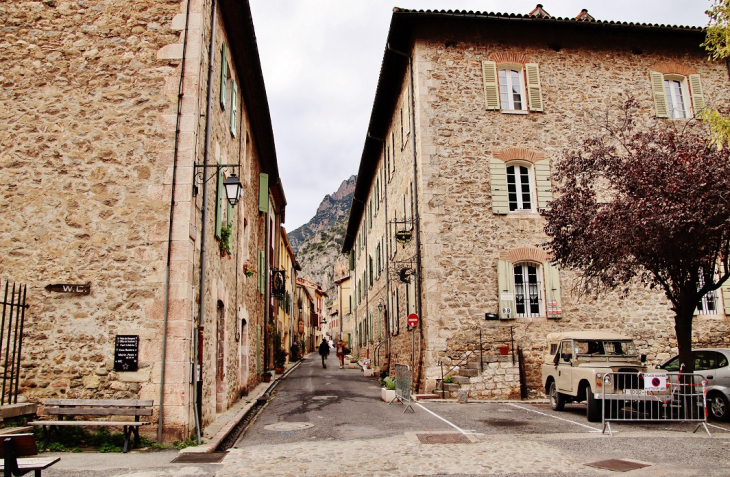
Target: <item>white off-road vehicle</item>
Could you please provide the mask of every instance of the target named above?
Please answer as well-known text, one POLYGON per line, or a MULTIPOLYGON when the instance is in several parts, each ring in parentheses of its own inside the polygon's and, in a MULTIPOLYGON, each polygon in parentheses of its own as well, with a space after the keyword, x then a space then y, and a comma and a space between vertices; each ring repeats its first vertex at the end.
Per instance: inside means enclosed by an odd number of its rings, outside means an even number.
MULTIPOLYGON (((601 422, 604 407, 602 401, 604 395, 614 397, 641 391, 644 385, 639 373, 647 373, 646 356, 638 354, 636 346, 631 338, 620 334, 601 331, 574 331, 548 334, 545 359, 542 369, 542 380, 553 410, 561 411, 566 403, 586 401, 588 422, 601 422), (606 378, 606 373, 622 373, 606 378)), ((610 408, 608 401, 605 408, 610 408)))

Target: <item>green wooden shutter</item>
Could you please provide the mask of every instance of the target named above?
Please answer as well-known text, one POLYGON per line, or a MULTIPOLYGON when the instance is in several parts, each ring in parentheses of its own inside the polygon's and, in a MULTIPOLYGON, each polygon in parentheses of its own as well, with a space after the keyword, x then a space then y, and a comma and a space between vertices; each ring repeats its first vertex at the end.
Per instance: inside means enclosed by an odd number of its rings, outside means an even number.
POLYGON ((690 74, 688 80, 691 97, 693 110, 695 115, 702 111, 706 106, 703 93, 699 74, 690 74))
MULTIPOLYGON (((223 183, 223 174, 222 169, 219 167, 216 169, 217 177, 216 202, 215 223, 215 236, 218 240, 221 237, 223 204, 223 196, 224 192, 223 183)), ((221 163, 219 158, 218 163, 218 167, 221 163)))
POLYGON ((506 165, 504 161, 492 158, 490 161, 490 178, 492 201, 493 213, 501 215, 507 214, 509 211, 508 194, 507 184, 506 165))
POLYGON ((549 208, 549 202, 553 200, 552 192, 552 188, 550 176, 551 172, 549 160, 541 160, 534 163, 538 206, 538 210, 544 210, 549 208))
POLYGON ((229 226, 233 223, 234 215, 234 208, 226 199, 227 209, 227 225, 229 226))
POLYGON ((515 319, 514 283, 513 278, 514 272, 512 263, 504 260, 498 260, 498 288, 499 318, 505 320, 515 319))
POLYGON ((543 101, 542 99, 538 64, 534 63, 527 63, 525 66, 527 85, 528 104, 531 111, 536 111, 540 112, 543 111, 543 101))
POLYGON ((264 173, 260 173, 259 192, 259 212, 268 212, 269 204, 268 205, 269 197, 269 180, 268 174, 264 173))
POLYGON ((485 106, 487 110, 500 110, 500 99, 498 79, 496 64, 494 61, 483 61, 482 66, 484 90, 485 106))
POLYGON ((666 98, 664 88, 664 78, 661 73, 652 71, 650 73, 651 85, 654 98, 656 117, 663 118, 668 118, 669 116, 666 98))
POLYGON ((562 318, 562 309, 559 272, 558 268, 547 261, 543 266, 545 283, 546 303, 546 309, 547 317, 550 318, 557 319, 562 318))
POLYGON ((259 374, 261 373, 260 359, 261 355, 260 349, 261 333, 261 326, 257 324, 256 329, 256 354, 255 358, 256 368, 256 373, 259 374))
POLYGON ((231 104, 230 127, 230 132, 233 137, 236 137, 237 131, 237 124, 238 102, 238 92, 237 85, 235 79, 231 79, 231 104))
POLYGON ((227 96, 227 84, 228 74, 227 51, 226 45, 227 44, 223 43, 221 53, 221 69, 220 92, 220 104, 222 109, 225 110, 226 106, 227 96))

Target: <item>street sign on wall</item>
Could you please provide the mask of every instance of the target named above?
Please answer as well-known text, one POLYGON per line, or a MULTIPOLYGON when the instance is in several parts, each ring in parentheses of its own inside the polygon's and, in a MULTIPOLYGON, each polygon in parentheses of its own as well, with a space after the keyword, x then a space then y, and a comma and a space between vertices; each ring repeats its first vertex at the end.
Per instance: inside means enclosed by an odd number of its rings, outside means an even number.
POLYGON ((418 325, 419 321, 419 317, 417 314, 413 313, 407 317, 407 324, 412 327, 416 327, 418 325))

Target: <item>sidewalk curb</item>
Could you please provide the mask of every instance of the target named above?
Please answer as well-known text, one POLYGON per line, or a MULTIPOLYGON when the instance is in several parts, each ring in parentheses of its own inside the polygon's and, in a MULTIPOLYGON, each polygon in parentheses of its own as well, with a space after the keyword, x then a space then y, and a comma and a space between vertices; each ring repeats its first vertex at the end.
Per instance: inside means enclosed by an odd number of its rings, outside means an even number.
POLYGON ((244 419, 247 414, 256 404, 258 400, 265 396, 268 396, 273 389, 279 384, 280 380, 284 379, 295 369, 302 363, 302 359, 291 366, 280 376, 275 378, 275 380, 266 387, 258 386, 251 395, 245 397, 249 402, 237 413, 211 438, 204 444, 194 447, 190 447, 180 450, 180 454, 191 453, 214 453, 220 444, 230 433, 239 422, 244 419))

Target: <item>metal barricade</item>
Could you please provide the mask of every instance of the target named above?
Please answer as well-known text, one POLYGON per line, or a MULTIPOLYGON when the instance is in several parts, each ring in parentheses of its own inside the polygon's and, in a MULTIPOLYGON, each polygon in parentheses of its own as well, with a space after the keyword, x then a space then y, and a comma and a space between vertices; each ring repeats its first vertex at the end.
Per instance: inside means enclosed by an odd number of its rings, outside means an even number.
POLYGON ((589 414, 592 406, 600 407, 604 434, 608 430, 612 436, 611 422, 697 422, 694 433, 702 426, 711 437, 710 431, 707 426, 706 383, 704 376, 697 374, 659 372, 655 373, 611 372, 602 376, 603 392, 594 394, 592 399, 588 399, 589 414), (596 401, 600 398, 601 402, 596 401))
POLYGON ((411 374, 410 367, 406 365, 395 364, 395 396, 389 403, 389 404, 396 400, 406 404, 406 408, 404 409, 404 413, 410 408, 412 412, 416 412, 410 403, 411 389, 411 374))

